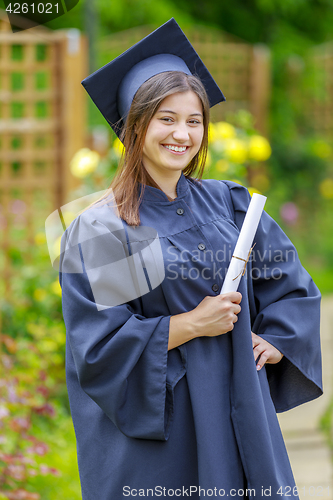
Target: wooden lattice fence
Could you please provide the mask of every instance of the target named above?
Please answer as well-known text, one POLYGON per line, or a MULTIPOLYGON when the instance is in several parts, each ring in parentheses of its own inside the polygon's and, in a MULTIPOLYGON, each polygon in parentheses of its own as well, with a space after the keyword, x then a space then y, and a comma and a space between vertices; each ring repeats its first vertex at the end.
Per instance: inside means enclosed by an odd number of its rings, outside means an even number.
MULTIPOLYGON (((189 29, 184 29, 185 33, 224 93, 227 98, 226 102, 212 109, 212 121, 217 121, 225 119, 228 113, 243 109, 250 111, 254 116, 256 121, 255 125, 262 133, 267 134, 267 123, 268 103, 270 95, 270 54, 267 47, 260 45, 251 45, 215 29, 194 26, 189 29)), ((151 32, 156 27, 148 26, 143 26, 107 36, 100 41, 98 45, 99 64, 105 64, 151 32)))
POLYGON ((314 47, 308 57, 308 62, 311 73, 311 85, 308 91, 306 102, 303 102, 304 110, 313 129, 319 135, 325 136, 331 140, 333 139, 333 42, 330 42, 314 47))
POLYGON ((285 97, 289 101, 295 117, 295 123, 299 128, 300 132, 307 134, 315 134, 319 137, 325 138, 331 142, 333 138, 333 42, 328 42, 310 48, 302 57, 298 55, 293 54, 288 58, 285 70, 285 80, 286 84, 285 97))
POLYGON ((84 145, 86 126, 84 90, 80 88, 80 82, 87 73, 86 57, 87 47, 86 40, 77 30, 51 31, 41 26, 17 33, 12 33, 5 13, 0 13, 0 296, 9 296, 10 283, 15 271, 12 265, 12 256, 23 248, 34 244, 34 235, 43 229, 46 217, 54 210, 63 204, 67 193, 72 187, 74 181, 69 171, 69 162, 75 152, 84 145))

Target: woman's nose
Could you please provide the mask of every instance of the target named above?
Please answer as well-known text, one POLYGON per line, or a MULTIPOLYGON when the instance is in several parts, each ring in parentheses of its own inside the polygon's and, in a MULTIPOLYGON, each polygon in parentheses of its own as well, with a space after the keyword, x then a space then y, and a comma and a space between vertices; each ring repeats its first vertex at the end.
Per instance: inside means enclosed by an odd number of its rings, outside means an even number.
POLYGON ((189 135, 188 131, 187 126, 186 124, 177 124, 173 132, 173 137, 175 140, 184 142, 188 140, 189 139, 189 135))

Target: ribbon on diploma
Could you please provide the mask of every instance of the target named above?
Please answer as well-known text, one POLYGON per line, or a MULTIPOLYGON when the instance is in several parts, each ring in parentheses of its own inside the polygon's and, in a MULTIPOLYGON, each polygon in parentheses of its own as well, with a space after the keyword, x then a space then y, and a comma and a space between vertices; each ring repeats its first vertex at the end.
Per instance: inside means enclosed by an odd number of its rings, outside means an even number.
POLYGON ((266 200, 265 196, 254 193, 253 195, 243 222, 232 257, 224 280, 220 294, 237 291, 241 279, 244 275, 246 271, 246 266, 254 245, 252 246, 255 235, 266 200), (244 265, 239 262, 239 261, 243 261, 244 265))
POLYGON ((234 278, 233 279, 234 282, 240 275, 243 276, 245 275, 247 263, 248 263, 251 253, 253 249, 256 244, 255 242, 254 244, 251 248, 248 254, 247 260, 239 257, 235 255, 232 255, 232 258, 235 258, 244 261, 243 271, 242 269, 239 274, 234 278))

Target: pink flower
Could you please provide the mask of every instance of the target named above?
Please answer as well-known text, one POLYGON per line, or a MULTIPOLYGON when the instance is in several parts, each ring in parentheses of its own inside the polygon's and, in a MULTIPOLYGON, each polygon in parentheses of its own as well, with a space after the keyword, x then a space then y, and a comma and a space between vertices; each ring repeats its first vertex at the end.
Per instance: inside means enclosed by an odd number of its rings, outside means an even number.
POLYGON ((40 370, 39 375, 39 377, 41 381, 45 381, 47 377, 47 373, 43 370, 40 370))
POLYGON ((55 476, 60 476, 60 472, 56 469, 54 467, 50 467, 49 470, 50 473, 55 476))
POLYGON ((60 474, 58 470, 52 467, 48 467, 47 465, 43 464, 41 464, 40 467, 40 472, 44 475, 51 474, 55 476, 59 476, 60 474))
POLYGON ((22 489, 18 489, 14 491, 6 491, 6 494, 9 500, 40 500, 40 495, 37 493, 32 493, 26 490, 22 489))
POLYGON ((17 481, 23 481, 25 478, 25 467, 21 465, 17 465, 11 464, 7 466, 7 474, 11 477, 17 481))
POLYGON ((16 432, 20 432, 29 429, 31 424, 29 418, 17 417, 15 419, 14 417, 10 423, 11 428, 16 432))
POLYGON ((33 409, 37 414, 42 415, 48 415, 46 416, 54 417, 55 416, 55 412, 54 408, 51 404, 47 403, 46 404, 36 407, 33 408, 33 409))
POLYGON ((286 224, 290 225, 294 225, 297 221, 299 216, 299 212, 298 208, 296 204, 292 202, 288 202, 284 204, 283 204, 280 209, 280 213, 281 217, 286 224))
POLYGON ((40 456, 41 456, 45 455, 48 451, 48 447, 46 443, 40 442, 33 447, 34 452, 40 456))
POLYGON ((6 417, 10 414, 9 409, 2 405, 0 405, 0 419, 2 419, 6 417))
POLYGON ((12 213, 17 214, 21 214, 25 212, 26 208, 26 204, 24 201, 17 199, 12 201, 10 209, 12 213))
POLYGON ((49 393, 49 391, 47 387, 45 386, 38 386, 36 390, 45 397, 47 397, 49 393))

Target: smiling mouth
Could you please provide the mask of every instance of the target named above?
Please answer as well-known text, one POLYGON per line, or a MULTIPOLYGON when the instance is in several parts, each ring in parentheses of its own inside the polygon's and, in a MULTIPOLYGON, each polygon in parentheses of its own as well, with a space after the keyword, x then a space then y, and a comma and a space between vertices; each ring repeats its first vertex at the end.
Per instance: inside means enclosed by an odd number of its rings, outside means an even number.
POLYGON ((186 150, 190 147, 188 146, 182 146, 166 145, 162 145, 162 146, 170 151, 177 153, 182 153, 186 152, 186 150))

